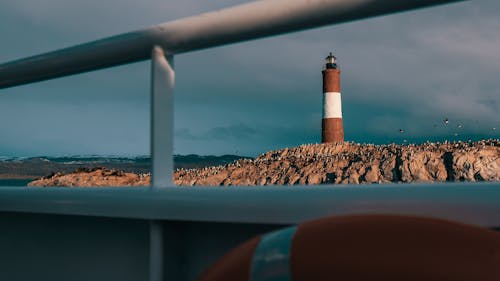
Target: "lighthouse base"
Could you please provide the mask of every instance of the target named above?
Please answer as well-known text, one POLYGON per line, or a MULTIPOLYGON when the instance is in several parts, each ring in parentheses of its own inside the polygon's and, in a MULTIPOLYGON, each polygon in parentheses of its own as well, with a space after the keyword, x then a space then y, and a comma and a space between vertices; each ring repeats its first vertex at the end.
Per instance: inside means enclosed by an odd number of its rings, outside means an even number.
POLYGON ((323 118, 322 121, 322 143, 342 143, 344 140, 344 132, 343 127, 342 118, 323 118))

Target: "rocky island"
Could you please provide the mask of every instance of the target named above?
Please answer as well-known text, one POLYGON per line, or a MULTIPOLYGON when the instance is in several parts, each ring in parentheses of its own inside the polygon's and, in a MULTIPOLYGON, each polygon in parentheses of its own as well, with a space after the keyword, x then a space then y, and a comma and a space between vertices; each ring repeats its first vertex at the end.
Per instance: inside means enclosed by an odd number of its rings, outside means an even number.
MULTIPOLYGON (((272 185, 335 184, 434 182, 457 181, 500 181, 500 140, 483 140, 475 142, 462 142, 426 143, 419 145, 401 145, 393 144, 385 145, 359 144, 348 142, 340 144, 313 144, 267 152, 253 159, 241 159, 228 164, 195 169, 176 169, 174 176, 175 184, 187 186, 199 185, 203 186, 240 185, 272 185)), ((120 171, 95 168, 93 169, 82 169, 69 174, 56 174, 33 181, 29 186, 142 186, 150 184, 150 175, 129 173, 120 171)))

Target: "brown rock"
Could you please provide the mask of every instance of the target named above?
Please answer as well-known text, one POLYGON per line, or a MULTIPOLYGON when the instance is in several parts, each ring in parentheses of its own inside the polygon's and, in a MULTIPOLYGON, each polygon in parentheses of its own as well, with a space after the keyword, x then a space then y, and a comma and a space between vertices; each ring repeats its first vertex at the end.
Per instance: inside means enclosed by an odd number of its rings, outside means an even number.
POLYGON ((89 169, 91 170, 80 169, 73 173, 64 175, 62 174, 56 174, 51 177, 43 178, 29 183, 28 186, 40 186, 44 187, 53 186, 66 186, 70 187, 72 186, 85 187, 124 186, 145 186, 150 185, 150 177, 148 176, 140 175, 132 173, 126 173, 114 170, 107 170, 103 168, 96 169, 89 169))
POLYGON ((453 163, 454 179, 462 181, 500 181, 500 153, 498 147, 487 146, 480 148, 474 148, 468 151, 457 151, 453 153, 453 163))
MULTIPOLYGON (((472 143, 461 142, 457 143, 428 143, 420 145, 363 145, 346 142, 342 144, 313 144, 267 152, 254 159, 241 159, 228 165, 176 171, 174 176, 176 185, 268 185, 277 184, 282 185, 338 183, 352 183, 409 182, 460 181, 500 181, 500 144, 497 139, 472 143)), ((100 169, 75 171, 75 173, 64 175, 59 173, 30 183, 30 186, 116 186, 149 185, 150 176, 100 169)))
POLYGON ((373 165, 368 168, 364 176, 365 182, 370 183, 377 183, 381 181, 381 176, 378 165, 373 165))

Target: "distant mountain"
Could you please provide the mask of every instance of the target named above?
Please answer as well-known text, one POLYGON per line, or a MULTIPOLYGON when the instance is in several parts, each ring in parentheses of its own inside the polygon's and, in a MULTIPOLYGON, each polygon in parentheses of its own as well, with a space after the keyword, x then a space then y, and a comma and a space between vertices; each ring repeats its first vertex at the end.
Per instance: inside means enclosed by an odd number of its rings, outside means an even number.
MULTIPOLYGON (((151 159, 149 156, 131 157, 120 157, 112 156, 108 157, 94 156, 75 156, 53 157, 39 156, 41 157, 0 157, 0 179, 32 179, 50 175, 56 173, 69 173, 81 168, 88 168, 102 167, 108 169, 112 169, 139 174, 150 173, 151 165, 151 159)), ((211 166, 225 165, 239 159, 248 159, 248 157, 233 155, 211 156, 203 156, 193 154, 189 155, 174 155, 174 167, 177 169, 186 169, 201 168, 211 166)))

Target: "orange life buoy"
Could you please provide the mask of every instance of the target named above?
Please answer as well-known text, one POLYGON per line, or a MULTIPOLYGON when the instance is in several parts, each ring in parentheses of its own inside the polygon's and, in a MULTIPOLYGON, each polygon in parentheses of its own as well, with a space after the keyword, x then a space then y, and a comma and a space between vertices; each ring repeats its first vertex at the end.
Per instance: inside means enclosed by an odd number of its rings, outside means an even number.
POLYGON ((332 217, 304 223, 297 227, 284 229, 251 239, 229 252, 204 273, 198 281, 320 281, 324 280, 373 281, 379 280, 388 281, 417 281, 430 280, 465 281, 476 280, 489 281, 500 281, 500 233, 484 228, 439 219, 404 216, 369 215, 363 216, 332 217))

